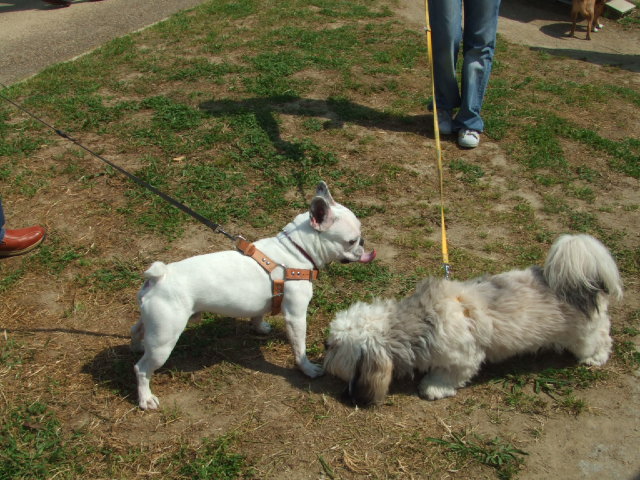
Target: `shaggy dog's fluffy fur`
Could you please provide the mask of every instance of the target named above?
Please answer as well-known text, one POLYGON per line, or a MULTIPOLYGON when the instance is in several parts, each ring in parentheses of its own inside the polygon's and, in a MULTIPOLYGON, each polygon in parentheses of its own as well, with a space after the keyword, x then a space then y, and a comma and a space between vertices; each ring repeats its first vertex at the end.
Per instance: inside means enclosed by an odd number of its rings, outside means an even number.
POLYGON ((413 375, 415 371, 426 373, 419 384, 419 396, 432 400, 452 396, 476 374, 484 361, 496 362, 518 354, 535 352, 542 348, 566 349, 574 354, 580 362, 590 365, 603 365, 608 359, 612 344, 608 311, 608 296, 622 298, 622 286, 617 267, 608 250, 596 239, 587 235, 563 235, 553 244, 543 268, 535 267, 520 271, 513 271, 463 282, 434 278, 423 280, 412 295, 400 300, 378 300, 371 304, 360 302, 337 314, 330 326, 325 363, 325 370, 349 383, 348 392, 353 402, 362 405, 382 403, 393 377, 413 375))

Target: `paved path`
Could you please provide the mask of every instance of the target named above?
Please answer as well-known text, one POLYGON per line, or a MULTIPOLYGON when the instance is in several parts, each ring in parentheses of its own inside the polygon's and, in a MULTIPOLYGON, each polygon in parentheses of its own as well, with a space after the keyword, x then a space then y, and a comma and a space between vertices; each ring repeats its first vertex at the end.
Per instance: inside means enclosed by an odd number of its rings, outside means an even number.
POLYGON ((26 79, 50 65, 72 59, 97 47, 114 38, 119 37, 160 21, 178 11, 196 6, 205 0, 106 0, 98 2, 79 0, 68 7, 61 8, 49 5, 40 0, 0 0, 0 82, 7 85, 26 79))

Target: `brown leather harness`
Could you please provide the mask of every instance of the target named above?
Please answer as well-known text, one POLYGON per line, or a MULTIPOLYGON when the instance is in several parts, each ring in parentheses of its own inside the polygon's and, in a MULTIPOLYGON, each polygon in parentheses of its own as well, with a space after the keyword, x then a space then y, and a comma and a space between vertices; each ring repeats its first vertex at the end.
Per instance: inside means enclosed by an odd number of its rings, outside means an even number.
MULTIPOLYGON (((254 259, 267 273, 272 281, 272 308, 271 315, 280 314, 282 301, 284 296, 284 285, 286 280, 300 280, 313 281, 318 278, 319 272, 317 268, 311 270, 307 269, 302 269, 288 268, 283 265, 276 263, 256 248, 254 244, 249 242, 242 237, 238 237, 236 241, 236 246, 241 253, 254 259), (278 267, 284 268, 284 279, 275 279, 271 278, 271 273, 278 267)), ((305 251, 301 252, 308 257, 305 251)), ((293 244, 300 249, 295 243, 293 244)))

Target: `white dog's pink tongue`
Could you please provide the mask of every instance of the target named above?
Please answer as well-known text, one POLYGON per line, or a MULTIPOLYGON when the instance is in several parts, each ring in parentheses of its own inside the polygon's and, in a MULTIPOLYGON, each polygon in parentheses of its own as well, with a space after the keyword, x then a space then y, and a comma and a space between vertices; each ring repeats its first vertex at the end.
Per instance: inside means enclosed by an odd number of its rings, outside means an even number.
POLYGON ((376 252, 374 249, 372 252, 368 253, 364 253, 359 260, 360 263, 368 263, 374 260, 376 256, 376 252))

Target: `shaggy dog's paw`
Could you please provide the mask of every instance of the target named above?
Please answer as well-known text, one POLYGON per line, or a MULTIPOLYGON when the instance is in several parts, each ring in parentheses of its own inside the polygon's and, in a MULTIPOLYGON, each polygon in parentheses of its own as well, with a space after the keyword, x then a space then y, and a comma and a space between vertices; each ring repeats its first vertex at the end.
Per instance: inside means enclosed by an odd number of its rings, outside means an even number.
POLYGON ((418 387, 418 391, 421 398, 428 400, 436 400, 448 397, 456 396, 456 389, 452 387, 443 385, 436 385, 429 383, 429 381, 423 379, 418 387))
POLYGON ((598 352, 591 356, 587 358, 581 359, 581 363, 591 366, 602 366, 607 362, 609 355, 606 351, 598 352))

